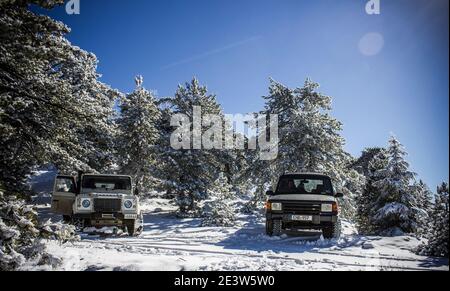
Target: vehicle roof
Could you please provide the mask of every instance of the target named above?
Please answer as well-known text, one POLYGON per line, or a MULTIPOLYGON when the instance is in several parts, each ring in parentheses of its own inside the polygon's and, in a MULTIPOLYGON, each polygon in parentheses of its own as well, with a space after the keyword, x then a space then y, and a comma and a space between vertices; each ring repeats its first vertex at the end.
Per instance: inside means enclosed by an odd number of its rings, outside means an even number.
POLYGON ((281 176, 300 176, 302 175, 307 176, 311 176, 324 177, 329 178, 331 177, 327 175, 322 173, 306 172, 300 172, 296 173, 286 173, 283 175, 281 176))
POLYGON ((131 178, 131 176, 126 175, 122 175, 106 174, 83 174, 82 177, 90 176, 97 177, 118 177, 127 178, 131 178))

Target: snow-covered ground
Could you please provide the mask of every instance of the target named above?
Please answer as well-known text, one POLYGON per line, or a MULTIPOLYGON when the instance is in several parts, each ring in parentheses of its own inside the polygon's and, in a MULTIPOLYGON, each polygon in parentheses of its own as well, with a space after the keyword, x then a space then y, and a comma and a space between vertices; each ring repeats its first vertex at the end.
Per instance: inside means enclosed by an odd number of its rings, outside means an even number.
MULTIPOLYGON (((406 236, 388 238, 374 237, 362 237, 357 235, 352 224, 345 222, 343 237, 338 241, 323 240, 318 233, 304 233, 299 236, 284 236, 280 238, 272 238, 264 235, 264 221, 256 216, 240 216, 240 227, 232 228, 199 228, 200 221, 195 219, 177 219, 171 213, 174 208, 167 200, 153 199, 144 203, 145 215, 145 230, 140 237, 134 238, 123 236, 118 237, 83 235, 80 242, 62 245, 50 241, 48 245, 50 252, 65 259, 61 270, 210 270, 237 271, 260 270, 440 270, 449 271, 449 260, 417 256, 410 251, 420 243, 417 239, 406 236)), ((40 206, 39 210, 42 217, 52 217, 47 206, 40 206)))

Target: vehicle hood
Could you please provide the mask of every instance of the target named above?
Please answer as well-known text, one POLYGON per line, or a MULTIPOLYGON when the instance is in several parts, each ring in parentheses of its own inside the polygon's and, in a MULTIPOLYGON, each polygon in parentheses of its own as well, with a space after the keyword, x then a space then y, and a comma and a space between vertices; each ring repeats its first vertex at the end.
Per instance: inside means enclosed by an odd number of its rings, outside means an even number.
POLYGON ((272 202, 277 201, 309 201, 328 202, 334 202, 336 201, 335 197, 327 195, 320 195, 300 194, 282 194, 284 195, 279 195, 271 196, 268 200, 272 202))
POLYGON ((121 193, 106 193, 90 192, 92 193, 87 193, 83 195, 89 196, 93 198, 114 199, 121 199, 126 198, 133 195, 121 193))

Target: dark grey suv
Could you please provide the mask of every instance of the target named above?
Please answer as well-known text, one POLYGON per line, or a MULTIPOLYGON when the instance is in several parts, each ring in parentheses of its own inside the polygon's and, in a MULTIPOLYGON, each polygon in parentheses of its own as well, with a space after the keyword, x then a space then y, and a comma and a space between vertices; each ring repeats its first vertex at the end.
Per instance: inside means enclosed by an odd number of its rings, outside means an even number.
POLYGON ((316 230, 322 230, 325 239, 338 238, 340 235, 341 223, 339 217, 339 209, 337 199, 343 197, 343 193, 337 193, 334 189, 331 178, 323 174, 309 173, 298 173, 296 174, 287 174, 280 177, 276 190, 267 192, 268 198, 266 205, 266 231, 269 236, 273 235, 278 236, 287 230, 293 231, 311 229, 316 230))

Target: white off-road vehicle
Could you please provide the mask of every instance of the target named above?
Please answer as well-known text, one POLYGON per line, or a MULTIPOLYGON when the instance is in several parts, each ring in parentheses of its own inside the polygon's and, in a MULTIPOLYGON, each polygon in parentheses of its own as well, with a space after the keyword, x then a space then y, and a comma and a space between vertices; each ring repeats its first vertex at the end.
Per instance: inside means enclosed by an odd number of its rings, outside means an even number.
POLYGON ((116 175, 105 175, 79 174, 79 177, 67 176, 56 176, 52 198, 52 209, 53 213, 62 215, 65 222, 69 222, 74 224, 81 229, 88 227, 98 228, 109 227, 117 227, 123 230, 132 236, 139 235, 143 229, 143 217, 139 205, 139 199, 135 194, 133 190, 132 178, 128 176, 116 175))

